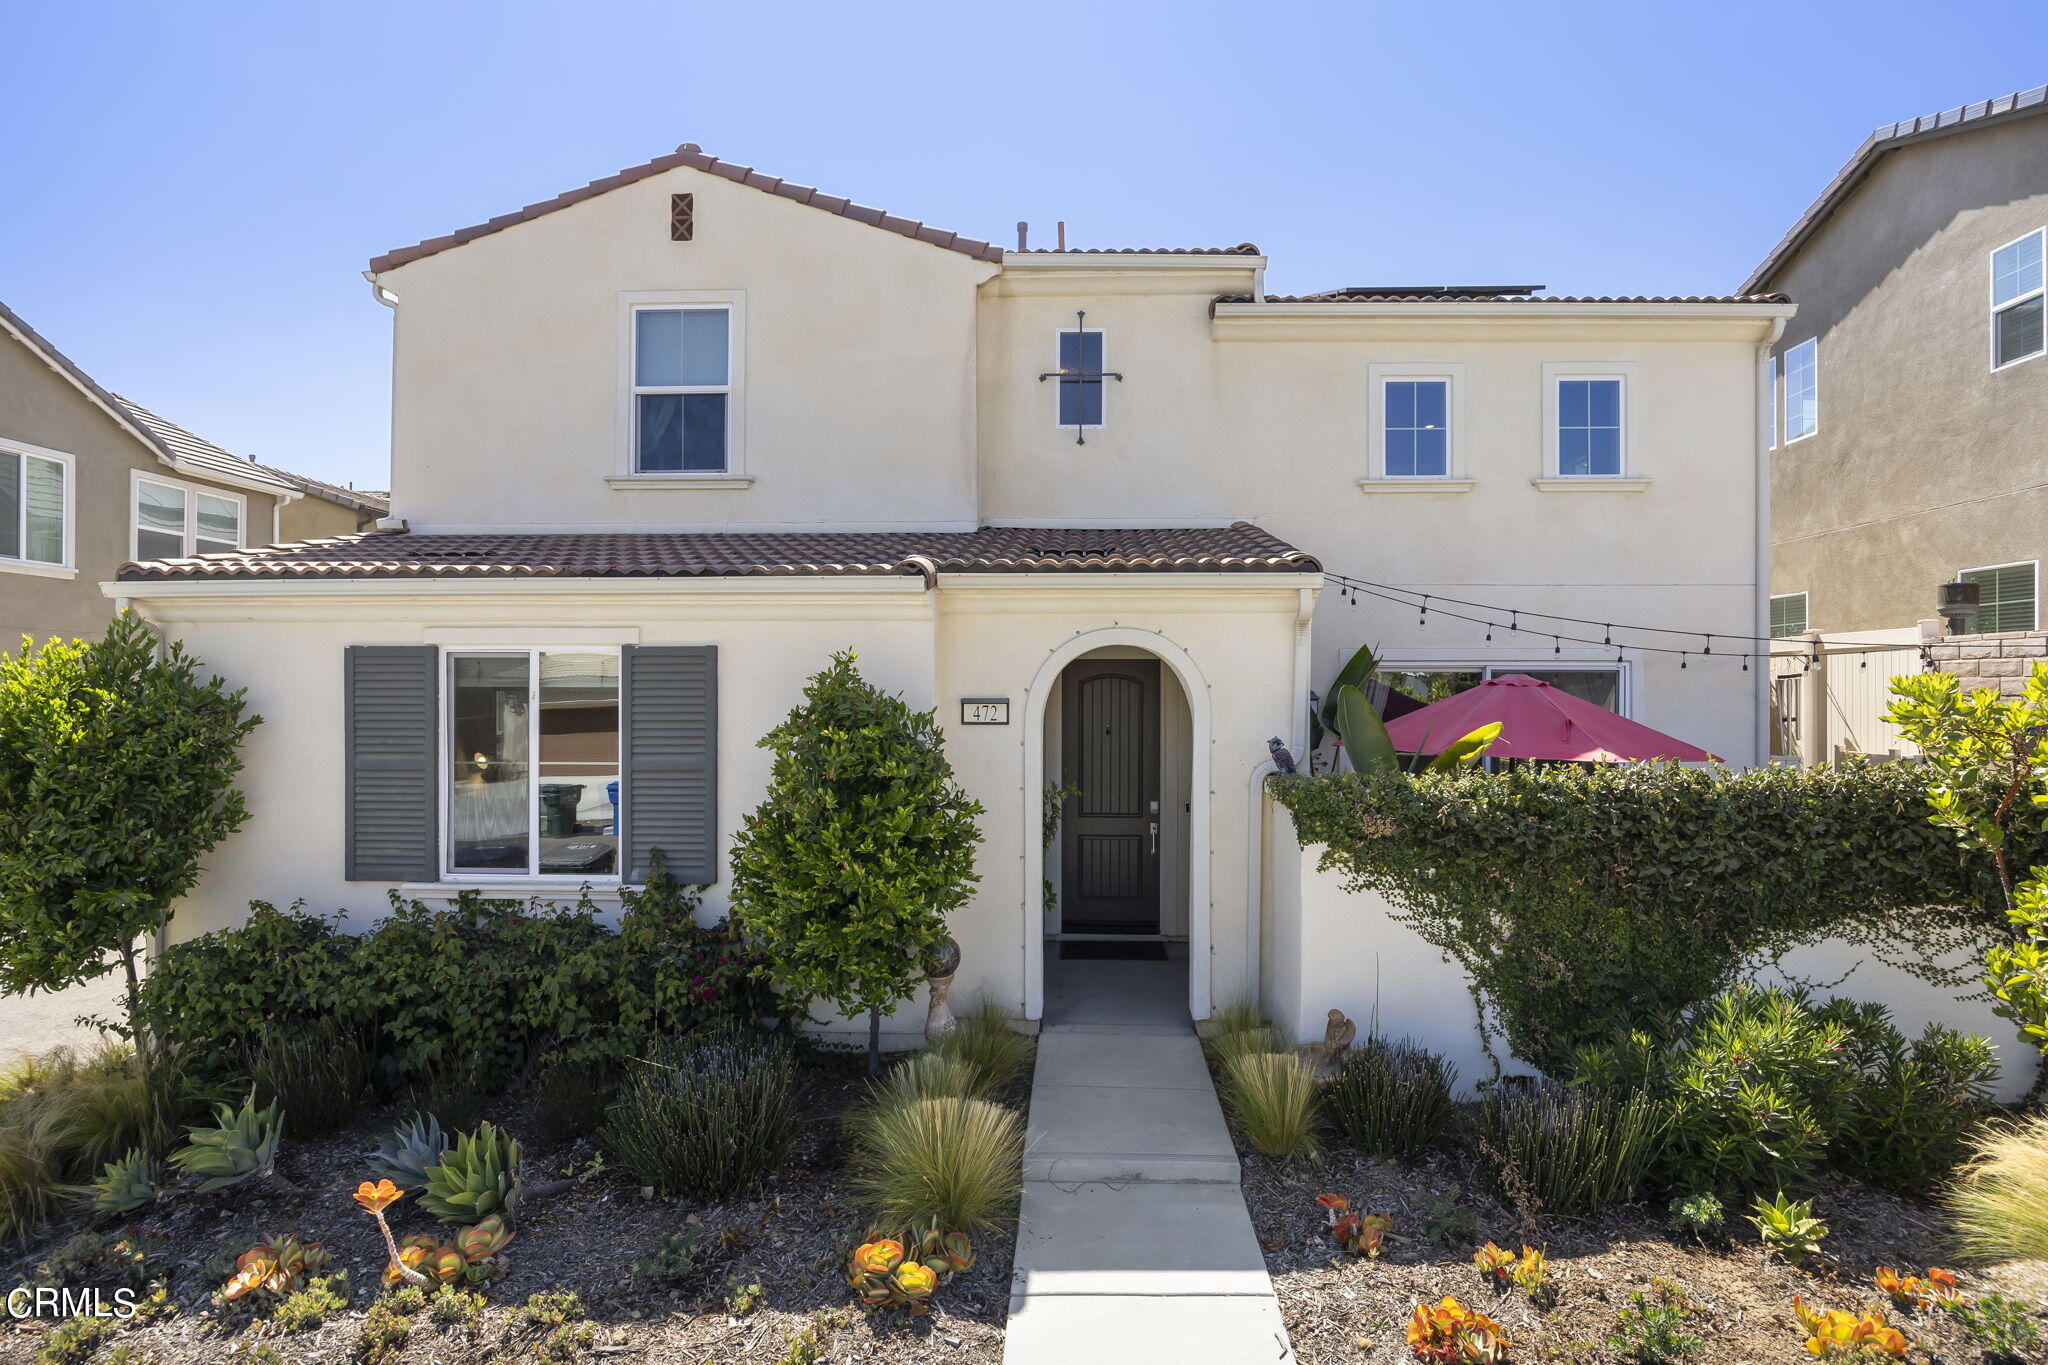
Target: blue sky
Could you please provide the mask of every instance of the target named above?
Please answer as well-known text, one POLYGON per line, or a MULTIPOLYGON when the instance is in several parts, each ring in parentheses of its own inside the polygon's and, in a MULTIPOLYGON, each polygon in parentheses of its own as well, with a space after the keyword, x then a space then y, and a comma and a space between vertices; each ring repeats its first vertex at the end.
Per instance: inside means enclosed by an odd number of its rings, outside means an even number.
POLYGON ((2048 5, 2022 0, 1929 8, 1923 3, 1627 3, 852 5, 589 3, 103 4, 8 5, 0 20, 0 296, 104 383, 237 452, 337 481, 382 487, 387 477, 389 320, 359 275, 372 254, 502 213, 696 140, 712 153, 967 234, 1009 243, 1021 217, 1042 245, 1063 217, 1074 245, 1261 244, 1275 293, 1363 283, 1527 282, 1575 293, 1723 293, 1738 284, 1873 126, 2048 81, 2048 5))

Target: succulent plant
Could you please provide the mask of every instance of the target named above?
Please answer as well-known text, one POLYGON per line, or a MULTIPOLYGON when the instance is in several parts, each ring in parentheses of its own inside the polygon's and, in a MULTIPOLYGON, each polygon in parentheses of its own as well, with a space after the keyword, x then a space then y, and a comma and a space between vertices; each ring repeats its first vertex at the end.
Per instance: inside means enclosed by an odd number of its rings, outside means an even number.
POLYGON ((364 1157, 374 1176, 392 1181, 400 1190, 422 1190, 428 1183, 427 1170, 441 1161, 449 1145, 439 1121, 432 1115, 422 1113, 388 1131, 364 1157))
POLYGON ((505 1222, 503 1216, 493 1213, 475 1225, 464 1229, 455 1235, 454 1244, 468 1262, 473 1264, 487 1260, 501 1253, 509 1244, 515 1235, 505 1222))
POLYGON ((293 1235, 267 1236, 237 1258, 234 1275, 223 1289, 222 1298, 231 1301, 258 1290, 285 1296, 297 1292, 311 1276, 327 1268, 333 1259, 320 1242, 301 1242, 293 1235))
POLYGON ((239 1111, 224 1103, 216 1105, 215 1126, 189 1128, 190 1143, 172 1154, 169 1160, 187 1174, 201 1178, 200 1193, 228 1186, 252 1176, 272 1174, 283 1129, 277 1104, 257 1110, 253 1090, 239 1111))
POLYGON ((501 1256, 515 1235, 495 1213, 476 1225, 459 1231, 446 1243, 430 1233, 414 1234, 397 1244, 396 1263, 385 1269, 382 1282, 388 1286, 398 1283, 408 1271, 416 1272, 439 1284, 478 1283, 502 1277, 509 1268, 501 1256))
POLYGON ((901 1306, 911 1316, 922 1316, 930 1312, 930 1299, 941 1283, 972 1266, 975 1259, 970 1239, 963 1233, 943 1233, 934 1228, 912 1242, 917 1257, 906 1251, 904 1242, 886 1238, 860 1245, 852 1255, 847 1276, 865 1310, 901 1306))
POLYGON ((440 1163, 426 1168, 426 1187, 420 1197, 420 1205, 447 1223, 474 1224, 496 1212, 510 1218, 515 1212, 520 1186, 521 1145, 502 1130, 484 1121, 474 1134, 458 1136, 452 1149, 443 1154, 440 1163))
POLYGON ((157 1191, 154 1179, 154 1164, 145 1151, 137 1148, 118 1160, 106 1164, 102 1175, 91 1183, 93 1208, 98 1212, 117 1215, 129 1213, 154 1199, 157 1191))

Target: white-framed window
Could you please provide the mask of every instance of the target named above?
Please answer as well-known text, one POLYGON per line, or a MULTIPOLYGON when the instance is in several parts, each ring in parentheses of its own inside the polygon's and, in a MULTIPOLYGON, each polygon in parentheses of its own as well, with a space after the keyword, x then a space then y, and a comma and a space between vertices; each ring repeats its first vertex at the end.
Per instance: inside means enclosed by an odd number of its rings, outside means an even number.
POLYGON ((1802 592, 1774 595, 1769 600, 1769 633, 1772 638, 1782 638, 1803 635, 1810 629, 1808 622, 1808 593, 1802 592))
POLYGON ((238 493, 165 479, 137 471, 132 474, 130 559, 141 561, 228 552, 243 547, 247 517, 246 498, 238 493))
POLYGON ((1810 338, 1786 350, 1783 354, 1784 391, 1783 440, 1788 444, 1815 434, 1818 428, 1818 371, 1817 338, 1810 338))
POLYGON ((2038 560, 1962 570, 1956 577, 1960 581, 1980 584, 1979 610, 1975 615, 1966 619, 1965 633, 1979 634, 2038 630, 2038 560))
POLYGON ((1445 478, 1450 474, 1450 425, 1451 381, 1444 377, 1389 377, 1381 380, 1382 416, 1381 424, 1382 478, 1445 478))
POLYGON ((1106 388, 1105 378, 1106 338, 1101 328, 1067 328, 1059 331, 1057 339, 1057 371, 1060 377, 1056 385, 1057 426, 1070 429, 1099 429, 1105 425, 1106 388))
POLYGON ((2048 241, 2048 231, 2038 229, 1993 251, 1990 256, 1991 324, 1992 369, 1999 369, 2038 356, 2044 351, 2044 284, 2044 241, 2048 241))
POLYGON ((1637 478, 1634 466, 1639 382, 1635 361, 1544 364, 1545 469, 1547 477, 1565 483, 1575 480, 1620 482, 1637 478))
POLYGON ((619 879, 621 656, 618 648, 574 646, 561 648, 444 650, 441 658, 445 745, 443 766, 443 874, 460 879, 554 877, 603 882, 619 879))
POLYGON ((0 570, 46 575, 73 571, 74 461, 69 454, 22 443, 0 443, 0 570))
POLYGON ((635 306, 632 313, 633 329, 631 367, 633 471, 642 474, 726 474, 731 468, 730 414, 733 402, 732 309, 721 303, 635 306))

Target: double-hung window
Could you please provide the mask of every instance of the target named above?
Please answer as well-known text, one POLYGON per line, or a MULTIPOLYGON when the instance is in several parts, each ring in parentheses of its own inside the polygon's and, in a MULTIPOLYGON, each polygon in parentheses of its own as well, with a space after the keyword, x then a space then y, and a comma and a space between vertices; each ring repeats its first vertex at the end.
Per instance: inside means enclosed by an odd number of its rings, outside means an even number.
POLYGON ((17 565, 65 568, 69 562, 68 532, 72 491, 72 466, 70 457, 53 452, 0 445, 0 569, 17 565))
POLYGON ((1450 473, 1450 380, 1441 378, 1389 378, 1383 381, 1383 476, 1389 478, 1445 478, 1450 473))
POLYGON ((1980 584, 1979 610, 1975 615, 1966 619, 1965 633, 1976 634, 2034 630, 2038 628, 2038 561, 2028 561, 1966 570, 1958 574, 1958 581, 1980 584))
POLYGON ((137 475, 133 484, 133 558, 139 561, 234 551, 242 546, 246 504, 240 496, 137 475))
POLYGON ((1991 253, 1992 368, 2000 368, 2041 354, 2044 348, 2044 229, 2033 232, 1991 253))
POLYGON ((1091 329, 1068 329, 1060 332, 1058 339, 1058 425, 1067 428, 1101 428, 1104 423, 1104 333, 1091 329))
POLYGON ((724 305, 642 306, 633 309, 631 373, 631 411, 634 472, 644 474, 725 473, 731 470, 732 340, 732 308, 724 305))
POLYGON ((552 876, 610 878, 618 875, 621 764, 620 655, 616 649, 453 650, 444 655, 447 752, 445 758, 446 873, 459 876, 552 876))
POLYGON ((1770 614, 1769 633, 1772 638, 1784 638, 1802 635, 1808 631, 1808 593, 1802 592, 1772 596, 1769 601, 1770 614))
POLYGON ((1562 377, 1557 380, 1557 473, 1559 477, 1620 478, 1624 469, 1624 381, 1621 377, 1600 376, 1596 377, 1562 377))
POLYGON ((1783 353, 1784 391, 1783 418, 1785 444, 1814 435, 1818 428, 1818 373, 1817 338, 1809 338, 1783 353))

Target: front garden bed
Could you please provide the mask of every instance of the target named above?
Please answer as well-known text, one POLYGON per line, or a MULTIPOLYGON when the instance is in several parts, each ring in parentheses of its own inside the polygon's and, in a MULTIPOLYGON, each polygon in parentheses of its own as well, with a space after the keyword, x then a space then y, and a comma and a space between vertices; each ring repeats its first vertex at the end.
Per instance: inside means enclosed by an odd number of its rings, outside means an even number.
MULTIPOLYGON (((432 1306, 406 1316, 406 1338, 380 1356, 365 1329, 387 1256, 374 1222, 355 1207, 350 1194, 368 1173, 362 1153, 408 1110, 392 1105, 316 1141, 286 1138, 277 1163, 278 1181, 251 1180, 208 1194, 178 1192, 120 1220, 67 1220, 8 1250, 0 1283, 28 1283, 80 1233, 141 1231, 152 1250, 144 1275, 164 1277, 167 1309, 148 1321, 111 1327, 102 1339, 62 1354, 61 1318, 13 1323, 0 1337, 0 1363, 214 1365, 227 1362, 459 1362, 526 1359, 811 1362, 882 1359, 995 1365, 1001 1356, 1013 1240, 1010 1231, 975 1238, 976 1264, 938 1290, 928 1317, 858 1310, 846 1278, 847 1258, 867 1226, 849 1185, 842 1122, 869 1094, 861 1060, 813 1051, 800 1070, 797 1137, 787 1157, 762 1186, 718 1201, 647 1198, 634 1178, 603 1163, 589 1138, 561 1144, 524 1143, 528 1189, 568 1182, 565 1189, 521 1203, 503 1279, 481 1285, 481 1310, 445 1324, 432 1306), (265 1234, 289 1232, 324 1244, 334 1257, 330 1272, 347 1272, 346 1305, 321 1325, 288 1333, 269 1321, 280 1300, 261 1294, 221 1307, 212 1303, 234 1257, 265 1234), (690 1270, 676 1278, 634 1273, 634 1261, 655 1258, 667 1236, 695 1231, 696 1253, 690 1270), (576 1321, 534 1323, 521 1316, 530 1295, 574 1292, 590 1330, 585 1343, 576 1321)), ((485 1102, 483 1115, 522 1135, 538 1131, 525 1100, 485 1102)), ((410 1198, 389 1210, 395 1235, 445 1231, 410 1198)), ((61 1276, 73 1286, 115 1287, 121 1273, 101 1265, 61 1276)))

